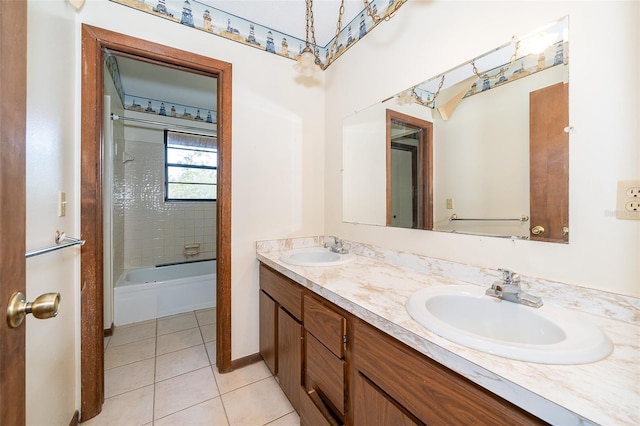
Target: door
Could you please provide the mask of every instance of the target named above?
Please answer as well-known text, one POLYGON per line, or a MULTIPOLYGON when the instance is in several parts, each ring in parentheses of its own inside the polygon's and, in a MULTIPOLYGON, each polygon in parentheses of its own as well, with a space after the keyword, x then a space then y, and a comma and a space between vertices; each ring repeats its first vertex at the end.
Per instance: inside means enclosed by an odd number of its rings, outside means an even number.
POLYGON ((26 205, 25 166, 26 102, 26 46, 27 4, 25 0, 0 2, 0 91, 2 98, 0 105, 0 304, 3 318, 0 322, 0 424, 20 425, 25 423, 25 341, 26 331, 24 323, 19 327, 10 328, 5 318, 8 300, 15 291, 26 293, 25 270, 25 229, 26 205))
POLYGON ((417 168, 418 150, 417 146, 393 142, 392 141, 391 152, 391 226, 398 227, 413 228, 417 228, 418 224, 418 182, 418 172, 417 168))
POLYGON ((569 226, 568 222, 569 178, 568 162, 569 136, 564 127, 569 126, 568 107, 568 83, 558 83, 530 93, 530 240, 568 243, 569 226))

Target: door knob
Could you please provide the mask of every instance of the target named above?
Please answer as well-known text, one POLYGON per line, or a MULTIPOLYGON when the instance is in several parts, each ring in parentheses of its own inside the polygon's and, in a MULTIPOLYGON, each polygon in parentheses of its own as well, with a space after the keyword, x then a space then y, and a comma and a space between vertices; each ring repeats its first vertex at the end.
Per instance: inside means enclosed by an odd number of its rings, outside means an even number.
POLYGON ((531 230, 532 234, 537 235, 542 235, 545 231, 544 227, 537 225, 538 226, 534 226, 531 230))
POLYGON ((46 319, 54 317, 57 315, 60 302, 60 293, 46 293, 39 296, 32 302, 27 302, 23 293, 17 292, 10 297, 7 309, 7 322, 11 328, 16 328, 23 322, 25 315, 31 313, 37 318, 42 319, 46 319))

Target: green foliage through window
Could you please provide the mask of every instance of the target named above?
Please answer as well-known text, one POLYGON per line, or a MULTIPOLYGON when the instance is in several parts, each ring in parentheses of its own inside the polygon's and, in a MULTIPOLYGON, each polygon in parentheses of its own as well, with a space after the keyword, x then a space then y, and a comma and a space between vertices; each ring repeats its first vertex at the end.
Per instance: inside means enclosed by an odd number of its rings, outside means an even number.
POLYGON ((165 179, 165 201, 215 201, 217 197, 217 169, 218 163, 217 142, 215 137, 184 133, 165 130, 165 162, 166 166, 165 179))

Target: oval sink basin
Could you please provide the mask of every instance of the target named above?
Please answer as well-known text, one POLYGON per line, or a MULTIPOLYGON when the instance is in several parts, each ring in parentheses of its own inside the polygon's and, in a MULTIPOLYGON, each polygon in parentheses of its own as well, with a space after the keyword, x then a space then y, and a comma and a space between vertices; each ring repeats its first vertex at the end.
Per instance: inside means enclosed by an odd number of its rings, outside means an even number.
POLYGON ((301 266, 333 266, 342 265, 350 262, 355 259, 355 255, 351 253, 345 254, 336 253, 324 248, 315 247, 313 248, 309 248, 294 250, 284 253, 280 257, 281 261, 292 265, 301 266))
POLYGON ((440 286, 423 289, 413 294, 407 299, 406 308, 412 318, 426 328, 447 339, 468 347, 503 357, 525 361, 550 364, 580 364, 598 361, 608 356, 613 349, 612 341, 598 328, 586 322, 577 314, 565 309, 546 304, 539 308, 534 308, 485 295, 482 287, 470 285, 440 286))

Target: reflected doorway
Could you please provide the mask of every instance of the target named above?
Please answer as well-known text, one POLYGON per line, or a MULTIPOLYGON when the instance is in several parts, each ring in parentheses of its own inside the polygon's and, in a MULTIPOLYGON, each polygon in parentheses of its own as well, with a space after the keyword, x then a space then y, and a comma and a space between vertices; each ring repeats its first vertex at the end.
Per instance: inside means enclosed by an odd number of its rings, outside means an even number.
POLYGON ((430 122, 388 109, 386 113, 387 165, 387 226, 429 230, 433 228, 433 171, 432 152, 433 126, 430 122))

